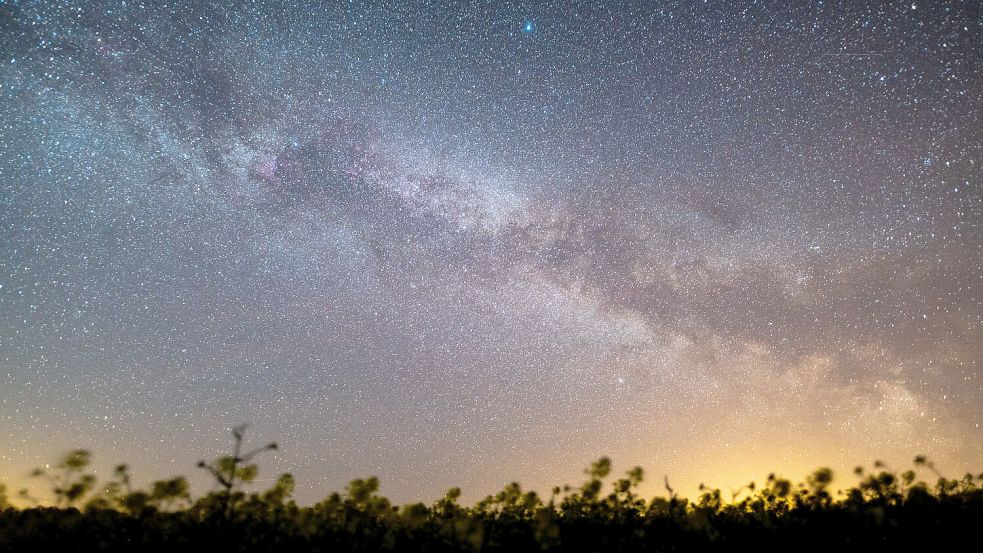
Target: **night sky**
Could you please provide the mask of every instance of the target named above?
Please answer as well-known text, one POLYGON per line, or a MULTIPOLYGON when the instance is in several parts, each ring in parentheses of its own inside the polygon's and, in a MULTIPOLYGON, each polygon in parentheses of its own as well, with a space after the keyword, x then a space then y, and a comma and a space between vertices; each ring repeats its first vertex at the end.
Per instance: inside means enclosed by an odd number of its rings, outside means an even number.
POLYGON ((459 485, 471 501, 515 480, 540 491, 583 480, 582 468, 601 455, 611 455, 618 473, 637 463, 648 469, 645 496, 661 492, 663 473, 682 494, 693 495, 700 481, 727 489, 776 471, 795 480, 826 464, 849 486, 852 466, 881 460, 902 471, 916 454, 927 454, 948 477, 979 469, 983 458, 983 7, 979 2, 438 2, 319 2, 304 6, 257 2, 5 2, 0 5, 0 473, 9 488, 45 488, 26 474, 74 447, 92 448, 100 477, 127 461, 139 482, 185 473, 203 493, 208 479, 194 463, 226 451, 232 424, 252 422, 246 439, 282 446, 261 461, 261 484, 284 470, 296 474, 300 503, 314 502, 356 477, 377 475, 393 501, 431 501, 459 485))

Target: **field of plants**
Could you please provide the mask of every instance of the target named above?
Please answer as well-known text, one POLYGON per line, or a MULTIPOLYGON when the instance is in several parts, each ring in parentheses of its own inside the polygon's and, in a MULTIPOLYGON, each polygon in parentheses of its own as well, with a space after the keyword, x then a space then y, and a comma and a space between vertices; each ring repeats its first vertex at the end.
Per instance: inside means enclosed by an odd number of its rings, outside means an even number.
POLYGON ((973 549, 983 522, 983 473, 952 480, 941 475, 926 457, 915 457, 912 468, 899 472, 876 462, 872 470, 855 469, 856 486, 832 493, 833 472, 819 468, 800 484, 770 475, 767 481, 724 494, 718 489, 703 489, 696 499, 679 498, 666 479, 664 496, 645 499, 636 492, 645 475, 640 466, 614 477, 610 460, 602 457, 588 468, 582 485, 557 487, 545 498, 514 483, 471 506, 459 504, 460 490, 455 488, 433 504, 419 503, 397 506, 379 494, 377 478, 354 479, 343 493, 333 493, 314 506, 298 506, 291 498, 295 480, 283 473, 267 491, 246 494, 241 487, 257 477, 259 458, 277 444, 250 449, 243 447, 243 428, 236 428, 232 454, 198 465, 215 479, 216 491, 194 499, 183 476, 153 483, 147 490, 133 487, 126 465, 117 466, 113 479, 101 483, 89 472, 90 452, 76 449, 49 470, 36 470, 33 476, 50 487, 56 505, 16 508, 11 505, 36 503, 28 489, 13 493, 0 484, 0 551, 434 551, 438 552, 521 551, 741 551, 804 550, 851 551, 973 549))

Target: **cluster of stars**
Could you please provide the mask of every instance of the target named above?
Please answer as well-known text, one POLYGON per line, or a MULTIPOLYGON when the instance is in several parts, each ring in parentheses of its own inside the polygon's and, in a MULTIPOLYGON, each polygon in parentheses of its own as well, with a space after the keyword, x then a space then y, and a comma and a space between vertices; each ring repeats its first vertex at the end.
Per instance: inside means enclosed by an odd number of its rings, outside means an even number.
POLYGON ((983 345, 982 22, 972 8, 957 2, 917 4, 617 2, 357 2, 302 5, 262 2, 59 2, 0 2, 0 393, 0 478, 16 481, 69 446, 90 447, 104 466, 126 461, 144 477, 193 472, 194 461, 225 446, 225 428, 244 422, 282 446, 263 471, 290 470, 301 481, 300 501, 314 501, 353 478, 376 473, 396 501, 426 500, 456 485, 475 498, 515 479, 541 490, 580 479, 580 468, 600 455, 670 475, 683 492, 703 481, 726 487, 782 469, 794 477, 821 464, 848 467, 877 458, 902 463, 923 452, 954 474, 980 467, 983 345))

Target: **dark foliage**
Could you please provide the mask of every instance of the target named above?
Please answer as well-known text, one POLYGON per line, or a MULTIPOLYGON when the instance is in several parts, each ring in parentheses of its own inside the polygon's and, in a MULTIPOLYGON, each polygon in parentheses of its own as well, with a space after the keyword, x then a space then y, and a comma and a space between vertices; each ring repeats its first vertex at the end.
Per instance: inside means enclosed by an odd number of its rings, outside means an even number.
POLYGON ((0 485, 0 550, 35 551, 403 551, 407 552, 552 551, 719 551, 820 550, 834 551, 925 550, 978 542, 976 527, 983 518, 983 474, 952 480, 942 477, 925 457, 916 457, 914 469, 897 474, 876 463, 873 473, 857 468, 858 485, 837 494, 830 493, 833 471, 819 468, 798 486, 771 474, 764 485, 748 484, 723 499, 720 490, 703 487, 697 500, 678 498, 666 480, 668 496, 645 500, 636 494, 644 472, 637 466, 609 485, 604 484, 612 469, 611 461, 603 457, 585 471, 589 479, 580 487, 555 488, 547 501, 515 483, 467 508, 457 503, 461 492, 456 487, 435 503, 395 506, 378 494, 379 482, 375 477, 351 481, 344 494, 334 493, 313 506, 301 507, 291 500, 295 480, 285 473, 265 492, 245 494, 239 484, 254 479, 259 468, 249 462, 260 452, 276 448, 273 444, 242 453, 243 428, 236 428, 234 453, 211 464, 199 464, 213 475, 221 489, 196 500, 190 498, 186 479, 179 477, 156 482, 146 491, 132 488, 126 465, 118 466, 111 481, 97 488, 94 476, 85 473, 90 456, 85 450, 72 451, 53 471, 38 471, 35 475, 48 479, 58 506, 14 509, 0 485), (916 470, 929 470, 937 479, 934 487, 917 480, 916 470))

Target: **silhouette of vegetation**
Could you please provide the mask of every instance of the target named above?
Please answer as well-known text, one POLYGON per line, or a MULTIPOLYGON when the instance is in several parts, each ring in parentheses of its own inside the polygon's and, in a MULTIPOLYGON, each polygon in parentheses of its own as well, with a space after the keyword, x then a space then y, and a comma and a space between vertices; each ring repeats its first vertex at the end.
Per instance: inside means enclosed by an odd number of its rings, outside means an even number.
POLYGON ((52 470, 47 468, 37 468, 31 473, 32 477, 43 478, 51 484, 53 494, 56 499, 56 506, 71 506, 84 496, 94 485, 97 478, 91 474, 82 474, 90 462, 91 456, 90 451, 79 449, 69 453, 52 470))
POLYGON ((222 512, 226 517, 230 515, 233 505, 242 499, 243 494, 236 489, 242 484, 254 481, 258 473, 258 466, 250 463, 260 453, 277 449, 278 445, 274 442, 243 453, 243 445, 244 435, 247 425, 241 425, 230 430, 233 436, 233 450, 231 455, 223 456, 210 463, 199 461, 198 467, 206 470, 211 474, 222 489, 218 499, 222 506, 222 512))
MULTIPOLYGON (((127 465, 117 465, 110 479, 97 487, 95 476, 87 472, 92 456, 87 450, 73 450, 52 468, 39 469, 32 473, 50 484, 55 507, 14 508, 4 485, 0 485, 0 550, 172 551, 183 548, 229 551, 426 551, 449 552, 547 551, 832 550, 858 551, 935 549, 978 543, 976 528, 983 515, 983 474, 947 479, 923 456, 915 457, 913 467, 899 474, 877 461, 871 471, 858 466, 855 486, 833 493, 834 471, 820 467, 799 484, 773 474, 761 485, 751 482, 724 496, 720 489, 702 486, 696 499, 680 498, 664 478, 667 495, 646 499, 638 491, 646 473, 638 466, 614 479, 611 459, 602 457, 585 470, 587 480, 579 486, 556 486, 547 500, 513 482, 469 507, 460 504, 461 489, 452 488, 433 504, 394 505, 379 493, 380 481, 374 477, 353 480, 342 493, 335 492, 310 507, 299 506, 292 498, 296 482, 290 474, 281 474, 269 489, 246 494, 242 484, 255 481, 259 470, 253 460, 277 444, 245 449, 244 426, 233 429, 233 453, 199 465, 214 478, 217 490, 195 499, 190 494, 187 480, 180 476, 154 482, 145 490, 133 487, 127 465), (919 479, 930 474, 935 484, 919 479)), ((18 503, 35 504, 27 491, 20 492, 18 503)))

